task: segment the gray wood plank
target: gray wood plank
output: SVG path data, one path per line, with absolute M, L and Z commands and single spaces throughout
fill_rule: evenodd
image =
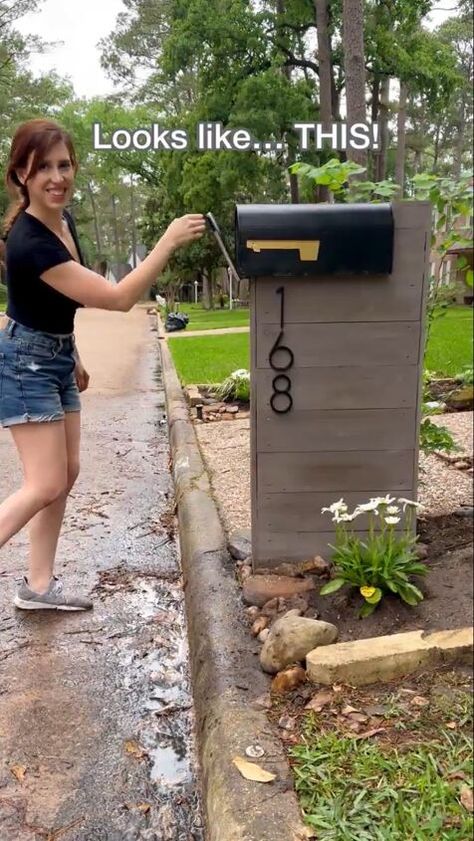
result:
M 408 228 L 413 230 L 420 229 L 427 231 L 431 230 L 432 206 L 429 201 L 401 201 L 392 203 L 392 211 L 394 219 L 395 231 L 396 239 L 401 230 Z
M 332 552 L 328 544 L 334 544 L 335 533 L 331 531 L 323 532 L 269 532 L 259 529 L 256 545 L 256 553 L 254 557 L 254 568 L 272 567 L 284 562 L 296 562 L 306 560 L 318 555 L 330 560 Z M 363 539 L 366 533 L 360 531 L 359 536 Z
M 373 496 L 384 496 L 388 493 L 390 497 L 397 498 L 398 492 L 384 489 L 380 489 L 369 494 L 339 491 L 335 492 L 301 493 L 283 493 L 261 494 L 259 502 L 258 519 L 261 529 L 270 532 L 292 532 L 299 533 L 326 531 L 333 527 L 331 513 L 321 513 L 321 509 L 342 498 L 348 506 L 350 514 L 355 509 L 356 505 L 366 502 Z M 369 520 L 367 515 L 361 515 L 355 518 L 351 526 L 356 532 L 366 531 L 369 527 Z M 397 528 L 402 527 L 404 516 L 402 511 L 400 515 L 401 522 Z
M 425 230 L 415 230 L 402 230 L 397 233 L 397 247 L 394 253 L 394 262 L 392 274 L 367 277 L 350 275 L 332 275 L 310 278 L 287 279 L 277 278 L 261 278 L 256 284 L 256 304 L 258 308 L 260 323 L 280 323 L 280 296 L 275 293 L 280 286 L 285 286 L 285 323 L 375 321 L 395 321 L 416 320 L 420 318 L 424 262 Z
M 349 366 L 306 368 L 296 368 L 287 373 L 291 380 L 291 390 L 295 408 L 302 410 L 390 408 L 414 407 L 416 403 L 419 371 L 417 365 L 402 365 L 398 366 Z M 260 405 L 266 401 L 268 405 L 273 392 L 272 382 L 276 372 L 269 369 L 257 369 L 254 373 L 254 385 Z
M 352 450 L 367 451 L 390 449 L 415 449 L 417 436 L 416 413 L 414 409 L 322 411 L 305 411 L 294 410 L 286 415 L 279 415 L 264 407 L 259 407 L 257 418 L 257 452 L 295 452 L 348 451 Z
M 294 355 L 294 368 L 326 367 L 331 366 L 413 365 L 418 362 L 420 339 L 420 325 L 416 322 L 377 322 L 359 323 L 346 323 L 290 325 L 285 329 L 282 343 L 290 348 Z M 269 354 L 279 335 L 279 325 L 259 325 L 257 339 L 257 368 L 270 368 Z M 276 365 L 285 365 L 289 359 L 288 354 L 282 351 L 274 359 Z
M 393 488 L 402 496 L 408 497 L 408 491 L 414 486 L 413 463 L 413 450 L 384 451 L 320 452 L 315 453 L 281 452 L 259 453 L 257 459 L 257 469 L 254 473 L 260 494 L 279 493 L 312 492 L 323 491 L 327 494 L 342 494 L 352 491 L 376 495 L 376 488 Z

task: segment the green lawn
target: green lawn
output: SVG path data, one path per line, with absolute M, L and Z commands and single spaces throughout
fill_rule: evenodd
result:
M 447 310 L 446 314 L 436 318 L 432 323 L 426 361 L 426 368 L 441 376 L 453 376 L 460 372 L 465 366 L 472 366 L 473 354 L 473 307 L 454 307 Z
M 239 308 L 233 310 L 225 309 L 206 310 L 200 305 L 182 303 L 178 306 L 180 311 L 189 315 L 189 321 L 188 330 L 206 330 L 219 328 L 249 326 L 249 309 Z
M 222 382 L 233 371 L 240 368 L 249 368 L 249 334 L 243 333 L 233 334 L 183 338 L 169 338 L 168 343 L 179 377 L 184 384 L 197 383 L 201 384 Z
M 220 382 L 234 370 L 249 367 L 249 334 L 230 334 L 205 337 L 171 338 L 168 341 L 181 380 L 185 383 L 209 383 Z M 444 316 L 435 319 L 432 326 L 428 350 L 426 367 L 440 375 L 455 375 L 466 366 L 472 366 L 473 350 L 473 310 L 469 307 L 452 307 Z M 188 306 L 187 310 L 191 316 L 189 329 L 208 329 L 212 326 L 231 326 L 225 319 L 231 317 L 240 318 L 242 323 L 248 322 L 248 310 L 206 312 L 200 308 L 196 310 Z
M 6 287 L 2 284 L 0 284 L 0 309 L 4 310 L 7 300 L 7 292 Z
M 274 700 L 274 717 L 282 714 L 297 715 L 298 744 L 289 749 L 297 793 L 307 822 L 318 838 L 330 841 L 467 841 L 473 837 L 473 817 L 469 810 L 472 797 L 471 784 L 473 769 L 472 710 L 472 679 L 461 673 L 439 670 L 435 675 L 424 675 L 389 685 L 356 689 L 339 686 L 339 693 L 327 689 L 328 700 L 322 711 L 305 714 L 289 706 L 289 701 Z M 358 737 L 349 731 L 347 721 L 351 717 Z M 362 725 L 354 723 L 361 714 Z

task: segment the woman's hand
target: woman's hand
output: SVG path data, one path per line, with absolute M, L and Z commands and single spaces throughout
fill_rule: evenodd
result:
M 205 217 L 201 214 L 187 214 L 173 220 L 164 235 L 165 239 L 170 242 L 173 248 L 177 248 L 190 243 L 201 238 L 206 228 Z
M 77 359 L 75 369 L 75 377 L 79 392 L 82 392 L 86 390 L 88 386 L 90 378 L 88 373 L 84 367 L 79 359 Z

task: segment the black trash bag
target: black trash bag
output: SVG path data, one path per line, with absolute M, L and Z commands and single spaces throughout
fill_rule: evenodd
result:
M 179 312 L 175 313 L 171 312 L 173 313 L 169 313 L 166 319 L 165 326 L 167 332 L 173 332 L 185 329 L 189 321 L 189 318 L 187 314 Z

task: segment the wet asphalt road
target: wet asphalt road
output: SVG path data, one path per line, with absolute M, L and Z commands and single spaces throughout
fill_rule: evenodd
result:
M 68 584 L 94 593 L 95 611 L 82 614 L 16 611 L 12 604 L 16 576 L 23 574 L 27 548 L 26 528 L 0 550 L 0 841 L 202 841 L 192 739 L 193 716 L 190 692 L 182 585 L 173 532 L 173 498 L 166 427 L 154 319 L 138 306 L 128 314 L 85 310 L 78 312 L 76 332 L 80 353 L 92 380 L 83 398 L 81 473 L 70 497 L 58 551 L 56 572 Z M 2 500 L 19 486 L 22 474 L 9 431 L 0 429 L 0 492 Z

